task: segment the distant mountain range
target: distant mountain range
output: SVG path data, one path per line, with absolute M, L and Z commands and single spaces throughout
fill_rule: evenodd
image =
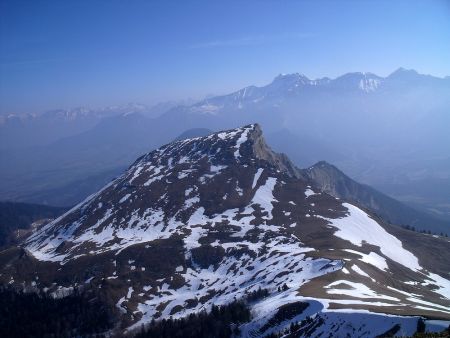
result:
M 123 105 L 110 106 L 96 109 L 92 108 L 81 107 L 72 109 L 63 109 L 47 111 L 42 113 L 5 114 L 0 116 L 0 150 L 15 149 L 30 146 L 43 146 L 48 145 L 62 138 L 73 136 L 89 130 L 104 119 L 119 116 L 126 116 L 132 114 L 141 114 L 148 118 L 153 118 L 157 117 L 168 110 L 177 106 L 187 104 L 192 104 L 194 100 L 179 100 L 162 102 L 152 106 L 135 103 L 131 103 Z
M 450 320 L 449 240 L 406 230 L 384 222 L 358 204 L 338 199 L 327 193 L 355 196 L 365 204 L 364 187 L 356 185 L 330 165 L 320 163 L 307 170 L 298 169 L 285 155 L 273 152 L 264 140 L 260 127 L 254 124 L 205 136 L 175 141 L 141 156 L 119 177 L 57 219 L 40 228 L 18 246 L 0 252 L 0 283 L 31 292 L 43 290 L 54 298 L 67 297 L 78 287 L 92 299 L 105 300 L 105 306 L 115 315 L 111 334 L 134 333 L 153 320 L 185 318 L 203 312 L 218 311 L 212 307 L 240 301 L 249 309 L 248 315 L 235 322 L 233 333 L 241 337 L 262 337 L 290 332 L 295 336 L 327 336 L 331 331 L 335 337 L 373 337 L 399 334 L 411 336 L 423 325 L 435 332 L 445 330 L 427 319 Z M 373 202 L 384 202 L 378 197 Z
M 1 144 L 6 145 L 0 152 L 0 199 L 52 203 L 56 200 L 65 205 L 73 204 L 122 171 L 133 158 L 171 141 L 187 130 L 197 128 L 220 130 L 258 121 L 264 127 L 268 139 L 276 151 L 285 152 L 299 167 L 308 167 L 321 160 L 333 163 L 353 179 L 372 186 L 414 207 L 441 219 L 450 221 L 450 156 L 448 127 L 450 123 L 450 78 L 440 78 L 420 74 L 412 70 L 399 69 L 385 78 L 369 73 L 349 73 L 335 79 L 327 78 L 312 80 L 301 74 L 280 75 L 264 87 L 249 86 L 228 95 L 212 97 L 190 105 L 168 105 L 161 108 L 160 113 L 149 116 L 141 106 L 131 106 L 132 110 L 110 113 L 85 115 L 93 118 L 86 126 L 82 123 L 66 132 L 65 123 L 77 125 L 77 118 L 51 123 L 43 121 L 41 129 L 33 127 L 33 123 L 26 120 L 13 128 L 8 123 L 0 125 Z M 33 146 L 21 146 L 15 135 L 30 134 L 22 139 L 37 139 L 30 130 L 49 130 L 52 141 L 37 143 Z M 52 192 L 65 190 L 67 198 L 59 199 Z M 75 193 L 74 188 L 92 185 L 92 189 Z M 91 184 L 82 183 L 88 176 Z M 85 121 L 80 112 L 80 121 Z

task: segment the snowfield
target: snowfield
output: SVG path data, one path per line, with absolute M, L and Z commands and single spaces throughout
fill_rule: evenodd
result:
M 345 218 L 331 219 L 327 219 L 331 225 L 339 229 L 334 235 L 349 241 L 353 244 L 360 246 L 364 243 L 372 244 L 379 247 L 381 251 L 385 256 L 402 265 L 410 269 L 418 271 L 423 269 L 418 263 L 418 259 L 410 252 L 403 248 L 401 241 L 389 233 L 374 220 L 367 215 L 367 214 L 357 207 L 348 203 L 343 203 L 343 206 L 348 209 L 348 214 Z

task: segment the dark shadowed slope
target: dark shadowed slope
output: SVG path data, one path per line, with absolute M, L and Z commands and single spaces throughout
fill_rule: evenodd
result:
M 364 207 L 383 218 L 385 221 L 400 225 L 408 225 L 417 229 L 415 230 L 428 230 L 434 233 L 442 233 L 446 234 L 450 233 L 450 223 L 431 216 L 423 212 L 418 211 L 382 193 L 367 185 L 361 184 L 351 179 L 341 171 L 334 166 L 322 160 L 309 168 L 304 170 L 305 175 L 311 179 L 319 189 L 331 195 L 350 202 L 354 202 Z
M 25 238 L 29 234 L 32 229 L 32 224 L 37 221 L 48 222 L 64 213 L 68 209 L 35 204 L 7 202 L 0 202 L 0 248 L 9 245 L 17 244 L 18 240 Z M 35 227 L 39 226 L 36 222 Z

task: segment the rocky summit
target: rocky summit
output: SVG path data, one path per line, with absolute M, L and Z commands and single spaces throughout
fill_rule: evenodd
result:
M 285 155 L 274 153 L 264 141 L 260 127 L 255 124 L 202 137 L 181 140 L 166 145 L 139 158 L 119 177 L 62 216 L 33 233 L 20 247 L 0 252 L 1 282 L 29 290 L 41 290 L 61 298 L 78 289 L 98 290 L 106 297 L 119 318 L 118 332 L 131 331 L 155 319 L 180 318 L 244 298 L 260 289 L 266 290 L 264 297 L 248 301 L 253 319 L 239 326 L 240 336 L 257 337 L 280 332 L 296 322 L 297 336 L 313 336 L 333 332 L 333 336 L 371 337 L 387 333 L 411 335 L 416 331 L 419 317 L 450 320 L 450 244 L 448 240 L 409 231 L 386 223 L 360 206 L 327 194 L 310 177 L 307 171 L 296 168 Z

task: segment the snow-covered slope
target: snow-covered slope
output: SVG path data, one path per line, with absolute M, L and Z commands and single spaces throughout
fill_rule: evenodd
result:
M 258 124 L 244 127 L 207 136 L 173 142 L 141 157 L 121 176 L 69 212 L 32 235 L 25 243 L 26 262 L 3 265 L 0 280 L 13 284 L 45 288 L 57 294 L 77 285 L 101 289 L 109 295 L 122 317 L 124 326 L 132 329 L 157 318 L 180 317 L 239 299 L 260 288 L 267 289 L 270 295 L 252 304 L 253 321 L 241 327 L 243 336 L 255 337 L 282 330 L 293 322 L 299 323 L 298 336 L 328 332 L 332 327 L 338 336 L 353 330 L 363 337 L 376 336 L 398 326 L 402 333 L 413 334 L 419 315 L 450 320 L 450 284 L 446 270 L 449 260 L 446 253 L 433 264 L 422 258 L 424 244 L 448 250 L 449 242 L 416 234 L 422 243 L 412 248 L 393 233 L 394 229 L 368 214 L 359 207 L 339 200 L 318 190 L 285 156 L 272 152 L 265 142 Z

